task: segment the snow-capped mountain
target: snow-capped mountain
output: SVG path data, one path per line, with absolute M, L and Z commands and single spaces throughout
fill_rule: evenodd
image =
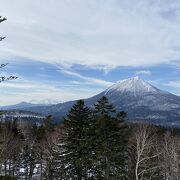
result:
M 108 94 L 108 93 L 119 92 L 123 93 L 124 92 L 130 92 L 134 94 L 135 95 L 153 92 L 156 93 L 160 92 L 160 90 L 153 86 L 147 82 L 146 82 L 137 76 L 136 77 L 123 80 L 119 81 L 115 84 L 108 88 L 105 92 Z
M 104 95 L 108 97 L 112 103 L 118 107 L 125 107 L 123 108 L 132 107 L 130 108 L 137 107 L 147 107 L 154 110 L 162 110 L 166 111 L 170 109 L 179 108 L 180 108 L 180 97 L 172 94 L 166 91 L 163 91 L 153 86 L 139 77 L 133 77 L 135 78 L 131 78 L 124 80 L 118 82 L 104 91 L 98 95 L 96 96 L 100 96 Z
M 153 86 L 149 83 L 138 77 L 133 77 L 135 78 L 130 78 L 125 80 L 119 81 L 104 91 L 97 95 L 84 100 L 87 106 L 92 107 L 95 102 L 103 96 L 106 96 L 112 104 L 116 107 L 117 111 L 126 111 L 128 114 L 128 119 L 131 121 L 147 121 L 153 123 L 165 125 L 176 125 L 180 126 L 180 97 L 165 91 L 163 91 Z M 29 111 L 36 112 L 47 115 L 50 114 L 60 117 L 64 116 L 75 102 L 74 100 L 69 102 L 61 103 L 55 105 L 47 106 L 32 107 L 24 108 Z
M 179 124 L 180 126 L 180 97 L 165 91 L 163 91 L 153 86 L 147 82 L 137 77 L 133 78 L 132 78 L 117 82 L 117 83 L 110 87 L 99 95 L 97 95 L 98 97 L 104 95 L 108 97 L 111 102 L 112 103 L 116 106 L 118 110 L 124 110 L 128 112 L 128 116 L 130 120 L 138 120 L 143 121 L 145 120 L 153 122 L 159 124 L 166 124 L 170 123 Z

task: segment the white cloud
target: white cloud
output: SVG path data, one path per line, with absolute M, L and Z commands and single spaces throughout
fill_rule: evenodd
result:
M 60 72 L 65 74 L 79 78 L 86 81 L 85 83 L 89 83 L 97 86 L 98 85 L 103 87 L 107 87 L 112 85 L 115 83 L 107 81 L 100 79 L 89 77 L 85 76 L 75 72 L 73 72 L 69 70 L 60 70 Z
M 139 71 L 135 71 L 137 72 L 134 74 L 138 75 L 142 75 L 140 74 L 145 75 L 151 75 L 153 73 L 151 71 L 147 70 L 141 70 Z
M 180 81 L 171 81 L 165 85 L 172 87 L 176 89 L 180 89 Z
M 89 1 L 79 0 L 40 0 L 36 1 L 14 0 L 0 0 L 1 5 L 0 8 L 1 15 L 6 16 L 9 20 L 1 24 L 1 33 L 8 38 L 1 43 L 1 48 L 0 55 L 3 59 L 26 58 L 44 62 L 70 65 L 73 64 L 80 64 L 95 67 L 102 67 L 106 70 L 120 66 L 138 66 L 153 65 L 161 63 L 166 63 L 176 59 L 180 59 L 180 38 L 180 10 L 180 1 L 170 1 L 166 0 L 162 1 L 146 0 L 93 0 Z
M 31 81 L 20 79 L 22 80 L 18 80 L 9 82 L 5 82 L 0 84 L 0 92 L 1 90 L 0 97 L 1 101 L 0 106 L 5 105 L 14 104 L 23 101 L 32 101 L 32 99 L 36 99 L 36 101 L 41 101 L 47 99 L 55 100 L 63 102 L 71 100 L 81 99 L 88 98 L 101 92 L 103 90 L 99 88 L 93 89 L 86 89 L 82 87 L 77 87 L 69 85 L 66 85 L 62 84 L 61 87 L 57 87 L 54 85 L 50 84 Z
M 180 96 L 180 80 L 172 80 L 174 81 L 170 81 L 166 83 L 164 83 L 164 86 L 167 87 L 171 88 L 171 92 L 179 96 Z

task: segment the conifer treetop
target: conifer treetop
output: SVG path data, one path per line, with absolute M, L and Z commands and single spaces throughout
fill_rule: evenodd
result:
M 100 98 L 94 106 L 95 106 L 95 112 L 102 115 L 107 115 L 111 113 L 115 113 L 116 111 L 113 105 L 109 103 L 108 98 L 106 96 L 102 96 L 102 98 Z

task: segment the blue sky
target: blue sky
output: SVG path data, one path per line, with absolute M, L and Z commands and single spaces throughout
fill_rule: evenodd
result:
M 7 17 L 9 20 L 0 24 L 0 34 L 7 36 L 5 40 L 0 43 L 0 63 L 9 63 L 7 67 L 1 70 L 1 74 L 9 75 L 13 74 L 19 76 L 18 80 L 2 83 L 0 85 L 0 92 L 1 105 L 13 104 L 22 101 L 40 102 L 46 100 L 50 100 L 58 102 L 62 102 L 75 99 L 90 97 L 102 91 L 117 81 L 137 75 L 148 81 L 160 89 L 167 90 L 180 96 L 180 1 L 176 0 L 172 1 L 166 0 L 82 0 L 40 0 L 36 1 L 26 0 L 8 0 L 4 1 L 0 0 L 1 5 L 0 10 L 1 15 Z

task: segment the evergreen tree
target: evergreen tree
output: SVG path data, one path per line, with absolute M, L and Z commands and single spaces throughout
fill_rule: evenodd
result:
M 62 166 L 61 169 L 65 169 L 63 173 L 62 171 L 60 176 L 64 176 L 65 179 L 71 179 L 71 178 L 79 180 L 86 179 L 88 179 L 88 169 L 89 159 L 91 155 L 89 153 L 90 146 L 87 141 L 88 137 L 88 133 L 89 125 L 91 120 L 92 114 L 89 108 L 85 106 L 84 102 L 83 100 L 79 100 L 71 109 L 68 114 L 64 121 L 64 128 L 65 132 L 64 141 L 64 145 L 59 145 L 61 149 L 61 154 L 57 157 L 61 157 L 62 161 L 61 162 Z
M 96 168 L 96 173 L 97 179 L 104 179 L 108 180 L 113 179 L 125 179 L 125 161 L 124 161 L 126 153 L 125 154 L 125 149 L 127 145 L 127 141 L 128 137 L 126 131 L 127 133 L 127 127 L 124 123 L 124 119 L 126 118 L 126 113 L 122 112 L 121 112 L 116 115 L 115 113 L 115 109 L 112 104 L 110 104 L 108 100 L 104 95 L 95 105 L 95 122 L 94 126 L 95 132 L 94 140 L 95 148 L 96 159 L 94 167 Z
M 111 116 L 111 113 L 115 113 L 116 111 L 112 104 L 110 104 L 106 96 L 103 96 L 103 97 L 99 99 L 95 105 L 95 112 L 97 116 L 106 117 L 106 116 L 109 117 Z

